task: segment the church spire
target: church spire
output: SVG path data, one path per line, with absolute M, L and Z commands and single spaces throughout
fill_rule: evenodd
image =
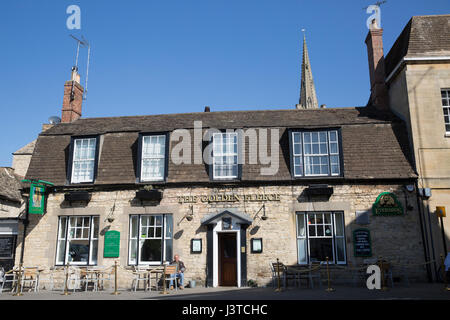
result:
M 303 56 L 301 76 L 301 84 L 300 97 L 299 104 L 296 105 L 297 109 L 309 109 L 318 108 L 318 104 L 314 82 L 312 74 L 311 66 L 308 53 L 305 34 L 303 40 Z

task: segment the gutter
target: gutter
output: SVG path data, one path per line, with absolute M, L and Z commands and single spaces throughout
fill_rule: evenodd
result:
M 443 61 L 450 60 L 450 56 L 446 56 L 426 57 L 408 57 L 404 56 L 400 61 L 386 79 L 385 81 L 387 84 L 397 71 L 404 63 L 418 61 Z

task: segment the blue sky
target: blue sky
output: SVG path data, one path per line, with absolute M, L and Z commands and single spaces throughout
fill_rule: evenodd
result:
M 365 106 L 369 96 L 369 79 L 366 47 L 364 41 L 367 33 L 366 22 L 369 15 L 362 8 L 376 1 L 372 0 L 333 1 L 291 0 L 177 0 L 169 1 L 139 0 L 117 1 L 95 0 L 2 0 L 0 5 L 1 65 L 0 90 L 0 166 L 11 166 L 13 152 L 35 139 L 50 116 L 61 115 L 64 82 L 70 78 L 70 69 L 75 60 L 76 44 L 68 35 L 85 36 L 92 45 L 88 100 L 83 103 L 83 117 L 119 116 L 203 111 L 205 105 L 211 106 L 211 111 L 293 108 L 299 98 L 302 41 L 301 29 L 305 28 L 319 103 L 332 107 Z M 381 6 L 386 54 L 412 15 L 450 14 L 450 2 L 446 0 L 421 1 L 391 0 Z M 81 7 L 81 30 L 67 30 L 67 7 L 73 3 Z M 80 73 L 84 85 L 86 52 L 80 52 Z

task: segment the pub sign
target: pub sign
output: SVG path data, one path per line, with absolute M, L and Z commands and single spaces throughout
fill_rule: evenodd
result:
M 374 216 L 379 216 L 392 215 L 394 216 L 403 214 L 403 208 L 401 204 L 398 200 L 395 194 L 388 192 L 382 192 L 377 198 L 375 202 L 372 207 L 372 211 Z

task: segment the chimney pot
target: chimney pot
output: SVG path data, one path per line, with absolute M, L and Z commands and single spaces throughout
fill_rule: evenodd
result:
M 210 112 L 210 107 L 209 106 L 205 106 L 204 112 Z

